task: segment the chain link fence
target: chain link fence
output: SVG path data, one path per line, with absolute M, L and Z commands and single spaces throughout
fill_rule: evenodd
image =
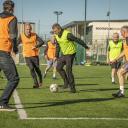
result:
M 76 43 L 77 52 L 76 55 L 74 62 L 74 64 L 78 65 L 82 65 L 86 63 L 86 62 L 89 63 L 94 64 L 98 63 L 96 64 L 100 63 L 98 64 L 106 63 L 106 50 L 107 44 L 106 40 L 94 40 L 93 43 L 92 41 L 90 45 L 89 43 L 90 50 L 85 50 L 85 48 L 84 48 L 80 45 Z M 25 60 L 22 53 L 22 45 L 20 45 L 19 48 L 19 55 L 17 57 L 17 63 L 20 64 L 25 64 Z M 39 56 L 40 60 L 40 64 L 44 64 L 45 66 L 46 62 L 46 61 L 44 57 L 44 52 L 45 46 L 44 46 L 40 48 L 40 52 Z

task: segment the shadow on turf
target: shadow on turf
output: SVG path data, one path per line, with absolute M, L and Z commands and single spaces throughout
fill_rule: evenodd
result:
M 31 78 L 33 77 L 27 76 L 20 76 L 20 78 Z
M 117 88 L 107 88 L 103 89 L 91 89 L 81 90 L 78 91 L 82 92 L 92 92 L 103 91 L 107 91 L 120 90 Z M 124 88 L 127 89 L 128 89 L 128 88 Z
M 73 100 L 69 100 L 59 101 L 47 102 L 33 103 L 23 103 L 23 105 L 35 105 L 37 106 L 24 107 L 24 109 L 41 108 L 46 107 L 60 106 L 67 105 L 71 105 L 69 104 L 73 105 L 72 104 L 82 103 L 86 102 L 84 103 L 89 102 L 101 102 L 113 100 L 116 98 L 94 98 L 92 99 L 79 99 L 75 100 L 77 99 Z
M 75 77 L 75 79 L 87 79 L 100 78 L 105 78 L 101 76 L 95 77 L 90 77 L 84 76 L 86 77 Z
M 100 84 L 78 84 L 77 82 L 76 86 L 95 86 Z M 63 85 L 61 84 L 57 85 L 60 87 L 63 87 Z
M 98 85 L 100 84 L 76 84 L 76 86 L 93 86 Z

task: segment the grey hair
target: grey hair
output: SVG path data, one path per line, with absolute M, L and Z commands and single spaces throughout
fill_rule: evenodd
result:
M 121 30 L 124 30 L 128 31 L 128 25 L 125 25 L 121 27 Z

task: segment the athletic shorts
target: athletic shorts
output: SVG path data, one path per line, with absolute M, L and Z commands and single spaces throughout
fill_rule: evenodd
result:
M 123 66 L 122 64 L 122 68 L 127 72 L 128 72 L 128 62 L 126 62 Z
M 50 67 L 52 66 L 55 67 L 57 66 L 57 61 L 55 61 L 51 59 L 52 60 L 47 60 L 47 66 Z
M 118 69 L 121 67 L 121 62 L 116 62 L 112 64 L 111 63 L 111 68 Z

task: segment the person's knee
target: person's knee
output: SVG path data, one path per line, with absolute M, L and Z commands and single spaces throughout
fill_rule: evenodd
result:
M 34 68 L 32 66 L 30 69 L 30 72 L 34 72 Z
M 16 88 L 19 83 L 20 79 L 18 75 L 14 76 L 9 80 L 9 81 L 13 87 L 14 85 Z
M 118 70 L 117 73 L 118 77 L 120 74 L 120 70 Z
M 72 72 L 72 66 L 70 65 L 66 65 L 66 72 Z
M 56 69 L 59 73 L 62 69 L 60 66 L 57 66 Z
M 119 72 L 119 76 L 124 76 L 125 74 L 125 70 L 124 69 L 120 69 Z
M 14 81 L 17 83 L 19 83 L 20 79 L 18 75 L 17 74 L 14 78 Z

